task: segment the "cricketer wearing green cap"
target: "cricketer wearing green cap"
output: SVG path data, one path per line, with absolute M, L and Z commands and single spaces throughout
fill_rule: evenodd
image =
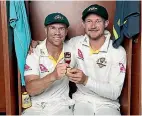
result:
M 26 85 L 26 89 L 29 94 L 30 94 L 32 102 L 32 106 L 24 111 L 22 115 L 73 115 L 72 109 L 71 109 L 74 104 L 74 100 L 72 100 L 69 96 L 69 79 L 65 74 L 67 70 L 67 67 L 69 67 L 69 64 L 65 63 L 64 60 L 64 50 L 67 50 L 67 46 L 64 42 L 66 36 L 68 31 L 69 24 L 68 20 L 63 14 L 59 13 L 52 13 L 47 16 L 44 23 L 45 27 L 46 39 L 43 41 L 35 48 L 33 53 L 29 54 L 28 55 L 26 59 L 25 71 L 24 73 Z
M 121 46 L 117 49 L 115 49 L 112 45 L 112 40 L 110 39 L 111 35 L 109 31 L 107 30 L 106 29 L 109 23 L 108 18 L 108 14 L 107 10 L 103 6 L 97 4 L 91 5 L 85 9 L 82 13 L 83 26 L 85 31 L 85 35 L 83 36 L 78 36 L 70 39 L 69 43 L 70 43 L 68 46 L 72 47 L 76 61 L 77 67 L 73 68 L 68 71 L 67 76 L 71 79 L 69 80 L 77 84 L 77 91 L 73 94 L 72 99 L 76 100 L 75 104 L 74 109 L 74 115 L 120 115 L 120 111 L 119 96 L 120 96 L 124 81 L 126 70 L 126 53 L 123 47 Z
M 107 30 L 106 29 L 109 23 L 108 18 L 108 14 L 106 8 L 100 5 L 95 4 L 86 8 L 82 13 L 82 14 L 83 27 L 85 31 L 85 35 L 79 36 L 72 38 L 68 41 L 67 46 L 72 50 L 71 53 L 74 58 L 76 63 L 75 67 L 68 70 L 66 74 L 69 78 L 70 81 L 74 82 L 77 86 L 77 91 L 73 94 L 72 99 L 74 99 L 75 103 L 73 111 L 74 111 L 74 115 L 120 115 L 120 109 L 119 96 L 120 96 L 124 81 L 125 77 L 126 69 L 126 53 L 123 47 L 121 46 L 117 49 L 115 49 L 112 45 L 112 40 L 110 39 L 111 35 L 109 31 Z M 71 61 L 73 60 L 72 58 Z
M 93 4 L 95 5 L 92 5 L 86 8 L 82 13 L 82 18 L 84 21 L 86 17 L 90 14 L 96 14 L 100 16 L 106 20 L 108 20 L 108 13 L 106 9 L 105 7 L 104 9 L 104 7 L 97 4 Z
M 69 23 L 68 20 L 63 14 L 59 13 L 51 13 L 53 14 L 49 14 L 45 19 L 44 25 L 46 26 L 50 24 L 60 23 L 64 24 L 68 27 L 69 27 Z

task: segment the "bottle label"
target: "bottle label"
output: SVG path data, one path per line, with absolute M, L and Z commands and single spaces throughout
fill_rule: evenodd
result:
M 23 94 L 22 92 L 22 108 L 28 108 L 32 106 L 31 100 L 29 95 L 28 94 L 27 92 L 25 95 L 25 91 Z

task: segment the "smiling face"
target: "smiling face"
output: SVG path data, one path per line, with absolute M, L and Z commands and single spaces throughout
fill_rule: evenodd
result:
M 101 17 L 95 14 L 91 14 L 87 16 L 84 21 L 83 24 L 86 34 L 88 35 L 90 39 L 95 40 L 96 40 L 102 37 L 104 33 L 105 28 L 108 26 L 109 22 L 108 20 L 105 20 Z
M 45 26 L 45 31 L 47 35 L 47 41 L 54 46 L 58 46 L 62 45 L 62 44 L 64 41 L 67 34 L 68 30 L 66 26 L 66 25 L 59 23 L 55 23 L 57 24 L 51 24 L 46 27 Z

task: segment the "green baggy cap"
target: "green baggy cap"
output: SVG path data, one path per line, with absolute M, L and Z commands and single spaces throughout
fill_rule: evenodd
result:
M 84 19 L 90 14 L 95 14 L 100 16 L 106 20 L 108 20 L 108 13 L 106 9 L 105 7 L 104 9 L 104 7 L 97 4 L 93 4 L 95 5 L 92 5 L 86 8 L 82 13 L 82 20 L 86 20 Z
M 49 14 L 45 19 L 44 25 L 46 26 L 50 24 L 59 23 L 65 24 L 68 28 L 69 27 L 69 23 L 68 20 L 63 14 L 59 13 L 51 13 L 53 14 Z

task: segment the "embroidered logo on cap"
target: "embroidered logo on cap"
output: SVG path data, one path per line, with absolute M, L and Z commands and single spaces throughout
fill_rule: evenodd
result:
M 99 58 L 96 62 L 98 64 L 99 68 L 101 68 L 105 66 L 106 66 L 107 60 L 106 62 L 106 58 L 102 57 L 103 58 Z
M 126 68 L 125 68 L 123 63 L 119 63 L 120 68 L 120 72 L 123 73 L 127 72 L 126 71 Z
M 92 7 L 88 9 L 88 11 L 97 10 L 97 8 L 96 7 Z
M 26 70 L 24 71 L 33 70 L 29 67 L 31 66 L 28 66 L 26 63 L 24 69 Z
M 63 20 L 63 17 L 59 15 L 57 15 L 53 18 L 56 20 Z
M 42 64 L 39 64 L 41 72 L 43 73 L 44 72 L 49 72 L 47 68 Z

